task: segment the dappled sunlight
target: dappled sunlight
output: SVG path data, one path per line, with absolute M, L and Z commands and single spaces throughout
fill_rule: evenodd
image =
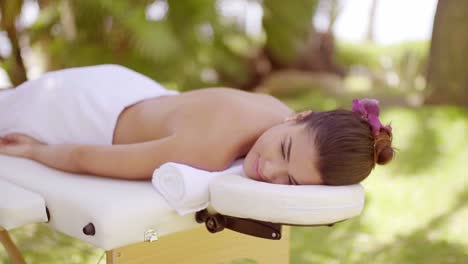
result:
M 455 213 L 468 205 L 468 188 L 461 192 L 455 196 L 456 200 L 453 206 L 449 206 L 443 213 L 432 218 L 428 223 L 422 224 L 417 228 L 405 235 L 400 235 L 393 241 L 386 243 L 375 249 L 369 255 L 364 258 L 364 262 L 378 260 L 377 262 L 385 263 L 389 261 L 400 261 L 405 262 L 411 259 L 411 263 L 464 263 L 468 261 L 468 257 L 466 245 L 437 238 L 431 234 L 438 229 L 443 228 L 446 223 Z M 413 216 L 417 218 L 421 216 L 415 213 Z
M 331 110 L 341 106 L 340 101 L 334 98 L 330 97 L 323 96 L 323 94 L 319 92 L 307 92 L 298 97 L 292 98 L 285 98 L 281 100 L 287 104 L 287 105 L 295 111 L 298 112 L 306 110 L 318 111 Z
M 422 172 L 429 171 L 434 167 L 438 167 L 441 160 L 447 152 L 453 153 L 464 140 L 459 143 L 460 135 L 466 134 L 466 129 L 459 125 L 453 126 L 453 122 L 449 121 L 449 117 L 454 118 L 450 112 L 445 113 L 437 109 L 425 108 L 418 108 L 413 110 L 407 109 L 394 109 L 385 113 L 384 118 L 392 120 L 392 125 L 394 128 L 394 144 L 397 150 L 395 162 L 390 165 L 395 175 L 417 175 Z M 447 141 L 457 142 L 455 149 L 451 148 L 452 144 L 446 144 Z M 461 112 L 458 116 L 459 120 L 465 118 Z
M 10 232 L 13 239 L 18 246 L 24 257 L 27 263 L 71 263 L 82 264 L 80 263 L 98 264 L 98 261 L 104 252 L 103 250 L 95 248 L 89 244 L 70 237 L 66 235 L 53 231 L 44 224 L 34 224 L 19 228 Z M 7 263 L 8 258 L 3 247 L 0 247 L 0 263 Z
M 371 79 L 365 76 L 355 75 L 348 75 L 345 79 L 345 85 L 348 91 L 351 92 L 369 92 L 372 88 L 372 84 Z
M 362 245 L 356 241 L 371 238 L 362 225 L 362 217 L 358 217 L 334 225 L 333 227 L 294 227 L 292 230 L 292 240 L 291 244 L 292 256 L 291 263 L 315 263 L 322 262 L 327 263 L 333 261 L 340 260 L 344 261 L 353 259 L 355 254 L 360 254 L 363 250 Z
M 303 263 L 330 262 L 339 261 L 345 263 L 387 263 L 391 262 L 402 263 L 446 263 L 447 259 L 451 263 L 465 263 L 468 259 L 468 248 L 463 242 L 463 233 L 453 233 L 449 238 L 431 235 L 439 230 L 444 230 L 449 223 L 453 223 L 457 217 L 459 221 L 463 221 L 464 217 L 456 214 L 462 207 L 467 205 L 467 199 L 462 195 L 455 197 L 457 201 L 454 206 L 444 210 L 441 214 L 428 218 L 425 214 L 420 214 L 409 205 L 405 206 L 405 210 L 409 212 L 405 219 L 401 219 L 397 225 L 413 225 L 409 230 L 403 231 L 399 228 L 393 228 L 387 224 L 398 221 L 401 215 L 387 207 L 389 201 L 373 203 L 372 199 L 367 199 L 366 210 L 363 215 L 346 223 L 337 224 L 334 228 L 302 228 L 293 233 L 292 251 L 297 250 L 297 255 L 291 263 Z M 376 220 L 368 217 L 373 214 L 379 215 Z M 384 233 L 392 233 L 391 237 L 386 239 L 381 237 L 389 236 Z M 368 189 L 369 193 L 374 193 L 373 189 Z M 457 228 L 464 227 L 461 222 Z M 383 192 L 377 195 L 388 195 Z M 378 221 L 386 218 L 388 221 Z M 294 240 L 297 244 L 296 249 Z M 402 207 L 401 203 L 397 204 Z

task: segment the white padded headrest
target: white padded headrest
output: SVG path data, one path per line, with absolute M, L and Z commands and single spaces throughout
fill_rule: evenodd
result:
M 346 186 L 331 186 L 315 185 L 303 186 L 282 185 L 253 181 L 243 176 L 235 175 L 225 175 L 219 177 L 210 184 L 210 192 L 211 206 L 219 213 L 225 215 L 253 219 L 270 222 L 297 225 L 322 225 L 335 223 L 356 216 L 360 214 L 364 206 L 365 195 L 363 187 L 359 184 Z

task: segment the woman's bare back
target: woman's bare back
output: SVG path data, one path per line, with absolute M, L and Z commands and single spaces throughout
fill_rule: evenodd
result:
M 157 140 L 175 134 L 180 138 L 184 138 L 186 143 L 182 147 L 186 149 L 189 157 L 181 157 L 180 162 L 190 163 L 190 155 L 211 155 L 224 158 L 217 160 L 222 160 L 224 164 L 217 164 L 221 167 L 225 167 L 236 158 L 244 156 L 262 133 L 273 126 L 280 123 L 287 117 L 293 113 L 288 107 L 275 98 L 267 95 L 250 93 L 238 90 L 226 88 L 210 88 L 182 93 L 176 96 L 163 96 L 143 101 L 127 108 L 120 116 L 114 134 L 113 144 L 129 144 Z M 210 153 L 199 153 L 190 151 L 198 149 L 201 145 Z

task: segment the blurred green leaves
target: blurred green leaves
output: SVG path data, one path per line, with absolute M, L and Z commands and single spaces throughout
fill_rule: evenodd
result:
M 263 23 L 267 37 L 266 48 L 277 63 L 288 64 L 297 61 L 298 57 L 305 48 L 308 39 L 313 37 L 314 29 L 311 22 L 319 0 L 307 0 L 291 1 L 286 4 L 281 0 L 263 0 L 265 14 L 264 15 Z
M 109 0 L 57 0 L 39 1 L 29 0 L 39 5 L 39 15 L 34 24 L 23 30 L 16 28 L 22 39 L 23 50 L 28 45 L 42 57 L 45 71 L 79 66 L 110 63 L 120 64 L 131 68 L 178 90 L 187 90 L 210 86 L 222 85 L 234 87 L 246 87 L 254 74 L 250 61 L 265 46 L 277 63 L 287 64 L 299 56 L 301 49 L 314 32 L 312 19 L 318 0 L 301 0 L 285 4 L 281 1 L 238 1 L 237 5 L 246 5 L 250 2 L 255 3 L 263 9 L 264 16 L 263 23 L 266 42 L 261 42 L 262 38 L 248 35 L 244 26 L 234 19 L 221 15 L 220 7 L 228 2 L 219 0 L 188 0 L 184 1 L 166 0 L 113 1 Z M 13 21 L 18 19 L 23 2 L 2 0 L 3 24 L 2 29 L 6 30 L 6 22 L 11 27 Z M 153 19 L 148 13 L 151 8 L 158 9 L 159 17 Z M 19 64 L 26 58 L 12 56 L 12 60 Z M 18 69 L 9 71 L 10 78 Z M 21 82 L 15 81 L 14 86 Z

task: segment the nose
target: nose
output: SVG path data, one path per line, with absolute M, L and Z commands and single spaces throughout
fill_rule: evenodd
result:
M 262 173 L 266 177 L 269 182 L 275 182 L 283 177 L 288 174 L 285 164 L 284 164 L 280 162 L 276 162 L 268 160 L 266 160 L 264 166 Z

